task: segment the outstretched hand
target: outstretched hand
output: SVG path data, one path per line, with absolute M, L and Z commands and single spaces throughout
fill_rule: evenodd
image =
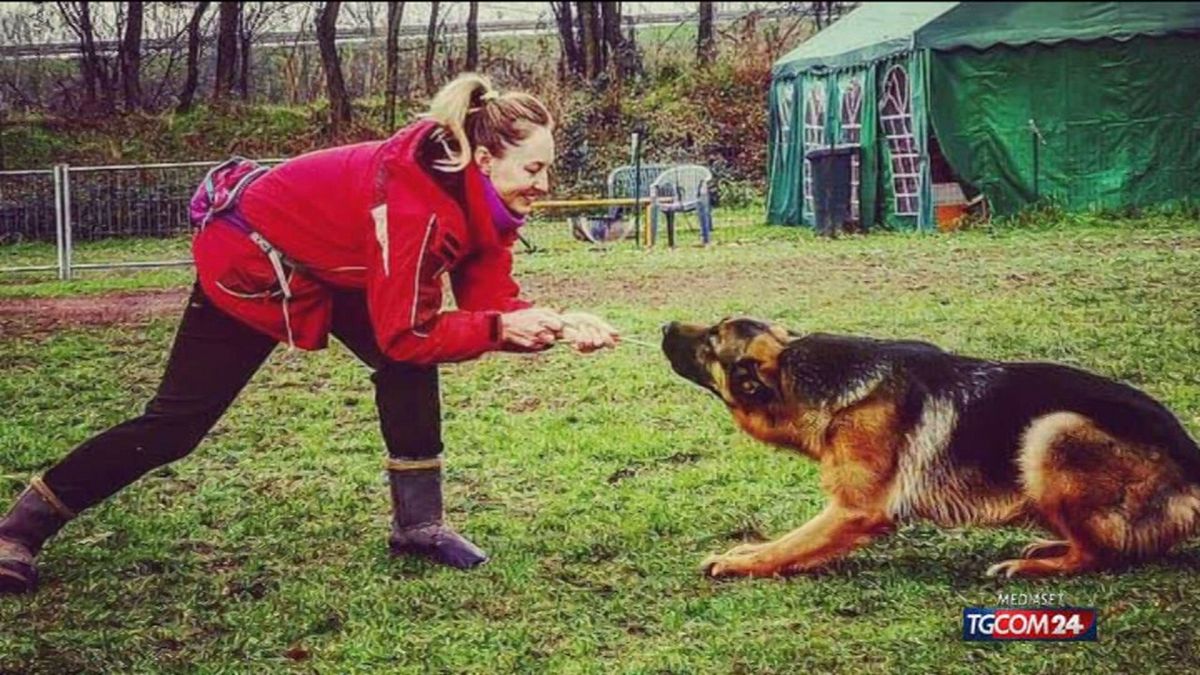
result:
M 620 332 L 598 317 L 590 314 L 579 312 L 562 314 L 563 329 L 561 335 L 563 340 L 567 341 L 578 351 L 584 353 L 592 352 L 605 347 L 615 347 L 620 339 Z
M 506 342 L 525 349 L 541 349 L 553 345 L 564 330 L 564 320 L 555 312 L 538 307 L 511 312 L 501 315 L 501 339 Z

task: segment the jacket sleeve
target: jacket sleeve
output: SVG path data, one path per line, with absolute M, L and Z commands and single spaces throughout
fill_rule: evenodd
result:
M 404 221 L 415 222 L 378 208 L 373 214 L 375 222 L 375 241 L 370 246 L 371 252 L 367 275 L 367 297 L 368 309 L 379 348 L 390 359 L 423 365 L 471 360 L 486 352 L 502 349 L 498 311 L 442 310 L 442 276 L 436 268 L 441 263 L 425 249 L 436 220 L 430 216 L 422 227 L 404 227 Z
M 456 303 L 460 309 L 471 311 L 494 311 L 504 313 L 532 307 L 532 303 L 519 297 L 521 289 L 512 276 L 513 260 L 511 245 L 516 239 L 515 235 L 510 235 L 496 245 L 489 246 L 475 253 L 452 272 L 452 285 Z

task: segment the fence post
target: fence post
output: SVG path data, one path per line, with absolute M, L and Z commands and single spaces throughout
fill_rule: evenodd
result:
M 67 278 L 67 268 L 65 242 L 64 211 L 64 191 L 62 181 L 62 164 L 54 164 L 52 171 L 54 185 L 56 242 L 58 277 L 61 281 Z
M 73 233 L 72 212 L 71 205 L 70 166 L 65 163 L 61 165 L 63 192 L 63 223 L 65 262 L 64 270 L 66 280 L 72 279 Z

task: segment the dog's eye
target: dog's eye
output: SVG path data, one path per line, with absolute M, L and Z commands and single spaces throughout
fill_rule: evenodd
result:
M 743 393 L 749 396 L 754 396 L 762 389 L 762 385 L 757 380 L 751 379 L 746 379 L 742 381 L 740 388 Z

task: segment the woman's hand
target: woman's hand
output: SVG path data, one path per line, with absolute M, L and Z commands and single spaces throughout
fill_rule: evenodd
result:
M 563 332 L 564 324 L 562 318 L 555 312 L 539 308 L 531 308 L 503 314 L 500 319 L 502 341 L 527 349 L 539 349 L 552 346 Z
M 570 343 L 577 351 L 585 353 L 597 350 L 606 347 L 615 347 L 620 337 L 619 332 L 614 328 L 596 316 L 580 312 L 562 314 L 561 318 L 563 323 L 562 338 Z

